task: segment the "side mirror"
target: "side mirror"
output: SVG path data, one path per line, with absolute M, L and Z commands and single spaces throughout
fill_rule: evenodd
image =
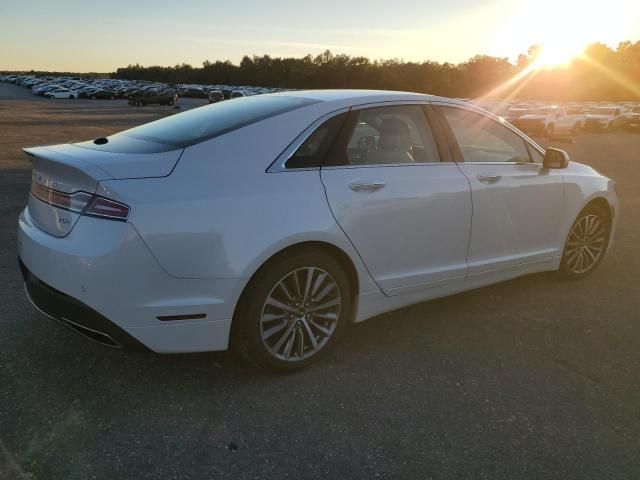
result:
M 551 147 L 546 150 L 543 161 L 543 168 L 554 169 L 562 169 L 567 167 L 570 159 L 568 154 L 563 150 Z

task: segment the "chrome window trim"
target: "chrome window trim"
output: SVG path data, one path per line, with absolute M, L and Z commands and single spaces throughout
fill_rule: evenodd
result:
M 415 163 L 407 162 L 405 163 L 374 164 L 354 165 L 341 165 L 323 166 L 321 170 L 349 169 L 372 168 L 399 167 L 419 167 L 442 166 L 454 166 L 457 164 L 454 162 L 439 162 L 419 163 Z
M 337 110 L 327 113 L 316 120 L 293 140 L 293 141 L 276 159 L 266 170 L 267 173 L 287 172 L 310 171 L 320 170 L 320 167 L 314 167 L 286 168 L 286 163 L 296 151 L 321 124 L 333 117 L 351 110 L 389 106 L 414 105 L 429 105 L 429 100 L 397 100 L 362 103 L 341 108 Z M 438 161 L 439 162 L 419 163 L 411 163 L 391 164 L 347 166 L 353 168 L 365 167 L 386 166 L 419 165 L 437 165 L 443 163 L 454 163 Z M 332 167 L 322 167 L 325 168 L 334 168 Z M 343 166 L 334 166 L 337 167 L 345 167 Z
M 524 166 L 538 166 L 542 167 L 544 164 L 537 162 L 458 162 L 457 164 L 480 165 L 494 165 L 498 166 L 501 165 Z M 457 162 L 449 162 L 455 164 Z
M 482 115 L 500 124 L 520 137 L 538 151 L 543 157 L 546 151 L 532 139 L 509 123 L 503 118 L 483 108 L 470 104 L 462 104 L 450 102 L 443 100 L 434 100 L 429 103 L 435 106 L 442 106 L 463 109 Z M 466 163 L 499 165 L 512 164 L 523 164 L 525 163 L 513 162 L 462 162 Z M 541 165 L 543 163 L 534 162 L 528 162 L 532 164 Z

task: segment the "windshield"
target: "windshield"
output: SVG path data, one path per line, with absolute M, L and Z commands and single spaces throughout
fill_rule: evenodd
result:
M 185 147 L 223 134 L 256 122 L 314 103 L 319 101 L 305 98 L 286 96 L 264 96 L 242 97 L 230 101 L 218 103 L 198 108 L 182 113 L 174 115 L 121 132 L 120 135 L 124 135 L 179 147 Z

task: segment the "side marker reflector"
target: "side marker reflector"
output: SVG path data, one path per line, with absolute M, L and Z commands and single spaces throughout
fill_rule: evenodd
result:
M 161 321 L 167 321 L 188 320 L 201 319 L 206 318 L 206 314 L 202 313 L 203 314 L 192 314 L 182 315 L 162 316 L 158 316 L 157 319 Z

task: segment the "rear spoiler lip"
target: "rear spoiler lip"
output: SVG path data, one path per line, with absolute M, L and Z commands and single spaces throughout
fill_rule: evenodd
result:
M 51 149 L 50 147 L 58 145 L 50 145 L 46 146 L 42 146 L 26 147 L 22 149 L 25 154 L 35 159 L 39 159 L 40 158 L 45 160 L 60 161 L 65 164 L 70 164 L 77 168 L 81 169 L 86 174 L 92 177 L 98 182 L 104 180 L 108 180 L 113 179 L 113 176 L 99 166 L 76 157 Z M 70 162 L 64 162 L 64 158 L 72 160 Z
M 73 166 L 98 181 L 115 180 L 123 180 L 167 177 L 173 172 L 186 149 L 182 148 L 162 152 L 150 153 L 119 153 L 89 149 L 72 143 L 22 148 L 24 152 L 34 160 L 40 158 Z

